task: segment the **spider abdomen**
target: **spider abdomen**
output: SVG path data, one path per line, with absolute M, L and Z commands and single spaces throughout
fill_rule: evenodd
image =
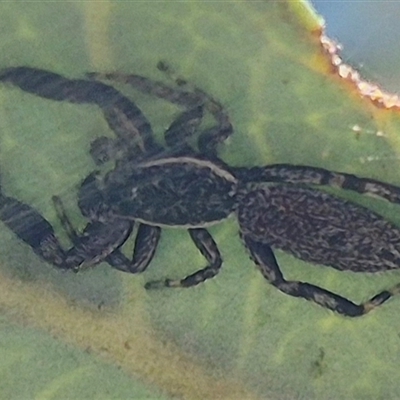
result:
M 400 229 L 377 214 L 366 208 L 324 192 L 287 185 L 274 185 L 253 190 L 245 196 L 239 207 L 238 214 L 241 231 L 256 241 L 278 248 L 308 262 L 330 266 L 340 270 L 349 270 L 363 272 L 374 272 L 400 268 Z

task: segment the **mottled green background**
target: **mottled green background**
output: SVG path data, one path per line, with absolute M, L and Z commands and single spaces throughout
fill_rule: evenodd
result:
M 210 229 L 224 257 L 224 266 L 217 278 L 190 290 L 144 291 L 144 282 L 165 277 L 182 277 L 205 264 L 185 231 L 165 230 L 155 258 L 147 272 L 137 277 L 116 271 L 104 265 L 77 275 L 57 271 L 40 261 L 27 246 L 19 242 L 4 226 L 0 226 L 0 397 L 9 399 L 32 398 L 42 399 L 203 398 L 322 399 L 395 399 L 400 397 L 400 319 L 400 299 L 394 299 L 376 311 L 360 319 L 344 318 L 311 303 L 286 296 L 267 284 L 251 262 L 240 240 L 234 217 Z M 396 111 L 378 110 L 331 73 L 318 45 L 317 22 L 312 22 L 301 2 L 256 2 L 130 2 L 4 2 L 0 4 L 0 67 L 28 65 L 78 77 L 92 70 L 133 72 L 157 79 L 166 79 L 155 67 L 159 60 L 166 60 L 178 73 L 219 99 L 229 111 L 236 133 L 221 149 L 221 157 L 232 165 L 252 166 L 279 162 L 311 165 L 340 170 L 399 184 L 400 119 Z M 90 141 L 101 135 L 112 135 L 97 107 L 52 103 L 5 85 L 0 87 L 0 168 L 3 191 L 38 208 L 60 231 L 51 202 L 53 193 L 62 196 L 76 225 L 85 226 L 75 202 L 79 182 L 95 167 L 88 153 Z M 346 273 L 307 264 L 277 251 L 278 259 L 287 278 L 312 282 L 360 302 L 400 281 L 400 273 L 373 276 Z M 180 110 L 164 102 L 121 87 L 144 110 L 159 137 Z M 378 211 L 400 225 L 399 207 L 349 194 L 344 195 Z M 355 125 L 361 126 L 358 135 L 351 129 Z

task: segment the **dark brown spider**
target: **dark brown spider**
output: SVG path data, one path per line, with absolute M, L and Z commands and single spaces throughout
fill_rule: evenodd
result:
M 116 139 L 98 138 L 92 145 L 92 154 L 98 165 L 112 158 L 116 165 L 102 177 L 96 170 L 83 181 L 78 196 L 78 204 L 82 213 L 90 221 L 81 235 L 70 224 L 59 197 L 54 200 L 59 216 L 74 246 L 66 252 L 60 245 L 50 224 L 32 207 L 4 194 L 0 197 L 0 219 L 42 258 L 59 268 L 77 270 L 84 266 L 106 261 L 113 267 L 125 272 L 136 273 L 145 270 L 154 256 L 163 227 L 187 228 L 192 240 L 209 263 L 206 267 L 180 280 L 166 280 L 146 283 L 146 288 L 173 287 L 189 287 L 215 276 L 222 265 L 222 259 L 216 244 L 206 228 L 236 213 L 240 227 L 240 234 L 253 259 L 269 282 L 285 293 L 310 300 L 347 316 L 360 316 L 381 304 L 399 291 L 399 285 L 378 294 L 365 303 L 358 305 L 338 295 L 309 283 L 285 280 L 279 268 L 272 249 L 278 248 L 310 262 L 356 272 L 375 272 L 400 268 L 400 229 L 369 209 L 304 185 L 325 185 L 377 196 L 396 203 L 400 203 L 400 188 L 374 180 L 312 167 L 281 164 L 250 168 L 230 167 L 216 156 L 217 148 L 233 131 L 227 113 L 219 103 L 197 88 L 188 91 L 184 81 L 178 89 L 135 75 L 109 74 L 90 74 L 90 80 L 68 79 L 51 72 L 25 67 L 5 69 L 0 75 L 0 81 L 9 82 L 25 91 L 53 100 L 95 104 L 101 108 L 108 123 L 116 135 Z M 94 79 L 105 79 L 125 82 L 146 93 L 163 98 L 187 108 L 165 132 L 166 150 L 156 143 L 149 123 L 137 106 L 114 88 Z M 217 123 L 215 127 L 200 133 L 197 152 L 190 148 L 186 139 L 194 134 L 201 122 L 204 110 L 210 111 Z M 119 250 L 130 235 L 135 222 L 139 224 L 132 261 Z

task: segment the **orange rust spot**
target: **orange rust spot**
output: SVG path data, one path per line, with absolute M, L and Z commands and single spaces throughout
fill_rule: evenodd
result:
M 340 56 L 340 52 L 342 49 L 341 45 L 328 37 L 323 32 L 320 36 L 320 42 L 325 52 L 330 58 L 330 62 L 333 73 L 351 84 L 351 85 L 361 97 L 368 98 L 372 103 L 380 108 L 400 110 L 400 98 L 397 94 L 393 94 L 385 91 L 378 85 L 367 81 L 362 78 L 359 72 L 349 65 L 343 62 L 342 58 Z
M 322 26 L 319 27 L 314 29 L 310 31 L 311 35 L 316 37 L 319 38 L 324 34 L 324 27 Z

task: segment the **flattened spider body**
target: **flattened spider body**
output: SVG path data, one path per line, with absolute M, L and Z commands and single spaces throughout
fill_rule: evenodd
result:
M 163 227 L 185 228 L 196 246 L 207 261 L 207 266 L 182 279 L 148 282 L 146 289 L 165 287 L 191 287 L 213 277 L 220 271 L 222 259 L 216 243 L 205 227 L 220 222 L 234 213 L 238 219 L 241 237 L 252 258 L 268 281 L 284 293 L 309 300 L 347 316 L 360 316 L 380 305 L 400 291 L 400 284 L 379 293 L 366 302 L 358 305 L 343 297 L 307 282 L 286 281 L 271 249 L 278 248 L 308 262 L 356 272 L 376 272 L 400 268 L 400 229 L 369 209 L 317 190 L 315 186 L 324 185 L 376 196 L 400 204 L 400 187 L 369 179 L 313 167 L 282 164 L 248 168 L 230 167 L 217 158 L 217 146 L 234 132 L 226 111 L 217 101 L 196 87 L 188 92 L 182 78 L 176 88 L 135 75 L 89 73 L 91 80 L 69 79 L 52 72 L 25 67 L 7 68 L 0 73 L 0 81 L 10 83 L 27 92 L 49 99 L 80 104 L 93 104 L 100 108 L 109 126 L 116 135 L 115 139 L 100 137 L 92 143 L 90 152 L 97 166 L 112 159 L 116 165 L 102 177 L 97 170 L 82 181 L 77 198 L 80 211 L 89 221 L 82 233 L 77 232 L 70 222 L 59 197 L 53 197 L 58 216 L 73 245 L 69 250 L 63 250 L 50 223 L 34 208 L 0 192 L 0 220 L 43 259 L 59 268 L 77 271 L 86 265 L 95 265 L 103 261 L 124 272 L 137 273 L 145 270 L 154 256 Z M 150 124 L 137 106 L 113 87 L 93 79 L 111 80 L 129 84 L 142 92 L 162 98 L 186 109 L 170 126 L 165 133 L 166 150 L 155 142 Z M 216 126 L 201 132 L 198 138 L 198 153 L 189 147 L 186 140 L 198 130 L 205 110 L 216 120 Z M 131 235 L 135 222 L 138 226 L 133 256 L 129 260 L 119 249 Z M 303 186 L 314 185 L 313 189 Z
M 274 248 L 280 249 L 310 263 L 326 265 L 339 270 L 350 270 L 356 272 L 376 272 L 400 268 L 400 229 L 377 214 L 368 209 L 337 197 L 317 190 L 295 187 L 283 184 L 265 187 L 252 191 L 246 195 L 239 205 L 238 216 L 241 232 L 257 242 L 264 243 Z

